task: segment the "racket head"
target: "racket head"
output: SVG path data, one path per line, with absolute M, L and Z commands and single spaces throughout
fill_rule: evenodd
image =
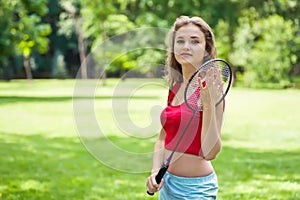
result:
M 202 111 L 202 109 L 200 97 L 200 88 L 199 84 L 198 77 L 201 77 L 202 81 L 205 81 L 201 84 L 206 84 L 205 79 L 206 74 L 209 69 L 213 68 L 214 70 L 214 74 L 215 78 L 219 78 L 216 76 L 221 76 L 219 77 L 223 85 L 221 98 L 216 102 L 215 106 L 217 106 L 223 101 L 229 90 L 231 85 L 232 77 L 232 71 L 230 66 L 225 60 L 218 58 L 214 59 L 209 60 L 200 66 L 192 76 L 191 76 L 185 89 L 184 96 L 184 100 L 188 108 L 196 112 L 198 112 Z

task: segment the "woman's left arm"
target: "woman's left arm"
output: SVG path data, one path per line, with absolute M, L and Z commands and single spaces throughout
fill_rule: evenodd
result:
M 219 100 L 222 95 L 222 83 L 219 78 L 215 78 L 213 70 L 209 70 L 206 75 L 205 85 L 203 85 L 199 77 L 199 82 L 201 89 L 201 96 L 200 94 L 202 104 L 203 112 L 202 126 L 201 137 L 201 144 L 202 152 L 204 159 L 209 160 L 214 159 L 221 150 L 222 146 L 221 139 L 221 130 L 223 118 L 224 106 L 224 101 L 217 106 L 215 106 L 216 102 Z
M 221 150 L 222 146 L 221 139 L 221 129 L 223 118 L 223 105 L 222 103 L 215 107 L 216 106 L 203 107 L 202 131 L 201 134 L 201 146 L 203 155 L 205 160 L 210 160 L 214 159 Z

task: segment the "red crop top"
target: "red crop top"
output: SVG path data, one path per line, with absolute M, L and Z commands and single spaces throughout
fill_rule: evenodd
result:
M 175 147 L 184 130 L 193 114 L 193 111 L 187 107 L 188 106 L 184 103 L 176 106 L 172 105 L 172 101 L 180 87 L 180 83 L 176 83 L 173 88 L 169 92 L 168 101 L 168 105 L 162 112 L 160 117 L 163 129 L 164 129 L 166 134 L 165 141 L 165 148 L 172 151 Z M 202 112 L 197 112 L 191 122 L 185 134 L 179 144 L 176 150 L 177 152 L 181 152 L 189 154 L 198 155 L 203 156 L 201 149 L 201 140 L 202 118 Z

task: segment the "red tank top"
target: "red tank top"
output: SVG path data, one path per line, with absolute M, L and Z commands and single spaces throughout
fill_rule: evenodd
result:
M 169 90 L 168 100 L 168 104 L 166 108 L 162 112 L 160 117 L 163 129 L 164 129 L 166 134 L 165 141 L 165 148 L 172 151 L 175 147 L 178 141 L 192 116 L 194 111 L 188 108 L 186 104 L 184 103 L 176 106 L 172 105 L 172 101 L 180 87 L 180 83 L 176 83 L 173 88 Z M 203 156 L 201 149 L 201 140 L 202 118 L 202 112 L 197 112 L 191 122 L 185 134 L 179 144 L 176 150 L 177 152 L 181 152 L 189 154 L 198 155 Z

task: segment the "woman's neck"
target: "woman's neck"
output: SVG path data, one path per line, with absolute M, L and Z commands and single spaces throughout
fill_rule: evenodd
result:
M 182 73 L 184 81 L 185 82 L 189 81 L 190 77 L 195 73 L 196 69 L 196 67 L 192 65 L 185 65 L 183 66 L 182 67 Z

